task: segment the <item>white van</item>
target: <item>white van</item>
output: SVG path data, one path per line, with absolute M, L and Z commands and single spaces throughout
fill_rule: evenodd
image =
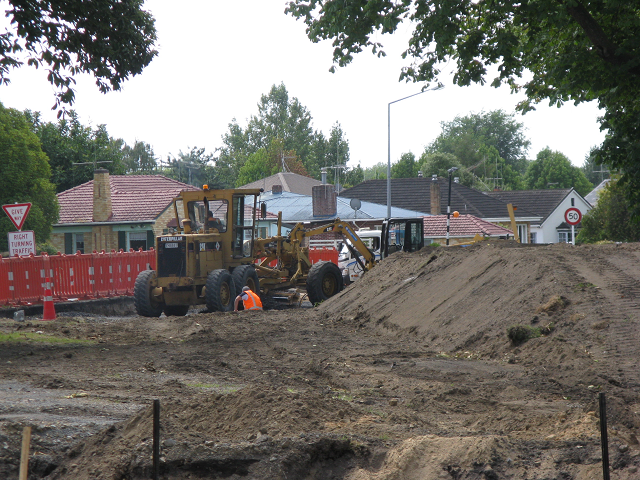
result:
M 344 284 L 347 285 L 360 278 L 363 272 L 362 268 L 346 244 L 343 243 L 339 251 L 338 265 L 342 273 Z M 381 259 L 380 249 L 381 245 L 382 231 L 378 230 L 361 229 L 357 231 L 357 234 L 365 245 L 374 253 L 376 262 Z

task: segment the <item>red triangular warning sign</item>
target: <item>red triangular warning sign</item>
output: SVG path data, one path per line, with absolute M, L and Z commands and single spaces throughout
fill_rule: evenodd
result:
M 3 205 L 2 207 L 11 220 L 15 227 L 20 231 L 25 221 L 30 208 L 32 204 L 30 203 L 18 204 L 14 204 Z

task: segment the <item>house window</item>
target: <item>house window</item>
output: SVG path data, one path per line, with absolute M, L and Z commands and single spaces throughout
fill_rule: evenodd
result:
M 519 225 L 517 226 L 518 230 L 518 234 L 521 243 L 527 243 L 528 236 L 527 231 L 527 225 Z
M 74 252 L 81 251 L 79 252 L 84 253 L 84 235 L 85 234 L 82 233 L 78 234 L 74 234 Z
M 572 207 L 575 206 L 575 199 L 573 198 L 571 198 L 571 205 Z
M 533 244 L 537 243 L 537 232 L 531 232 L 530 235 L 530 243 Z
M 147 250 L 147 232 L 130 232 L 129 235 L 129 248 L 136 250 L 140 248 L 143 250 Z
M 572 243 L 572 240 L 571 231 L 558 231 L 558 243 Z
M 258 237 L 263 239 L 267 238 L 268 234 L 268 227 L 258 227 L 257 232 L 258 230 Z

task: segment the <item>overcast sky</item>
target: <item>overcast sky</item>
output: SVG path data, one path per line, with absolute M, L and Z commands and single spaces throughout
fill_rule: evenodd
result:
M 122 138 L 132 146 L 137 139 L 151 144 L 157 156 L 176 155 L 193 147 L 204 147 L 209 153 L 221 146 L 221 138 L 234 117 L 243 128 L 256 113 L 261 94 L 267 94 L 274 84 L 284 83 L 291 97 L 297 97 L 313 116 L 313 127 L 329 136 L 332 125 L 340 123 L 350 144 L 350 167 L 360 163 L 363 168 L 388 160 L 388 103 L 420 91 L 422 85 L 401 83 L 398 79 L 403 61 L 399 56 L 406 47 L 410 26 L 403 26 L 398 34 L 381 36 L 376 40 L 383 43 L 388 56 L 380 60 L 367 50 L 359 54 L 351 65 L 330 74 L 332 48 L 329 41 L 313 45 L 306 36 L 304 23 L 284 14 L 285 2 L 281 0 L 235 0 L 231 2 L 192 0 L 178 3 L 167 0 L 147 0 L 144 5 L 156 19 L 159 55 L 141 74 L 124 83 L 121 91 L 100 95 L 91 76 L 78 77 L 75 107 L 84 125 L 106 124 L 110 136 Z M 391 159 L 393 164 L 404 152 L 413 152 L 417 158 L 441 131 L 440 124 L 459 116 L 499 109 L 512 113 L 520 97 L 510 94 L 508 88 L 496 89 L 489 86 L 455 87 L 448 78 L 444 89 L 425 93 L 391 105 Z M 559 109 L 543 104 L 534 112 L 517 116 L 531 142 L 529 159 L 548 146 L 567 155 L 574 165 L 581 166 L 591 147 L 599 144 L 603 138 L 597 120 L 599 113 L 596 104 L 566 105 Z M 7 107 L 40 111 L 45 120 L 55 121 L 53 89 L 46 80 L 45 71 L 24 67 L 11 72 L 11 86 L 0 86 L 0 101 Z M 0 0 L 0 12 L 7 10 L 7 2 Z

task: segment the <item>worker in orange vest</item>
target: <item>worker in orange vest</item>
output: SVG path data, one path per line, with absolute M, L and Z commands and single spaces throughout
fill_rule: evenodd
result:
M 242 290 L 241 294 L 236 297 L 234 304 L 234 311 L 237 312 L 239 303 L 242 299 L 244 307 L 244 310 L 262 310 L 262 303 L 260 297 L 255 293 L 246 285 Z

